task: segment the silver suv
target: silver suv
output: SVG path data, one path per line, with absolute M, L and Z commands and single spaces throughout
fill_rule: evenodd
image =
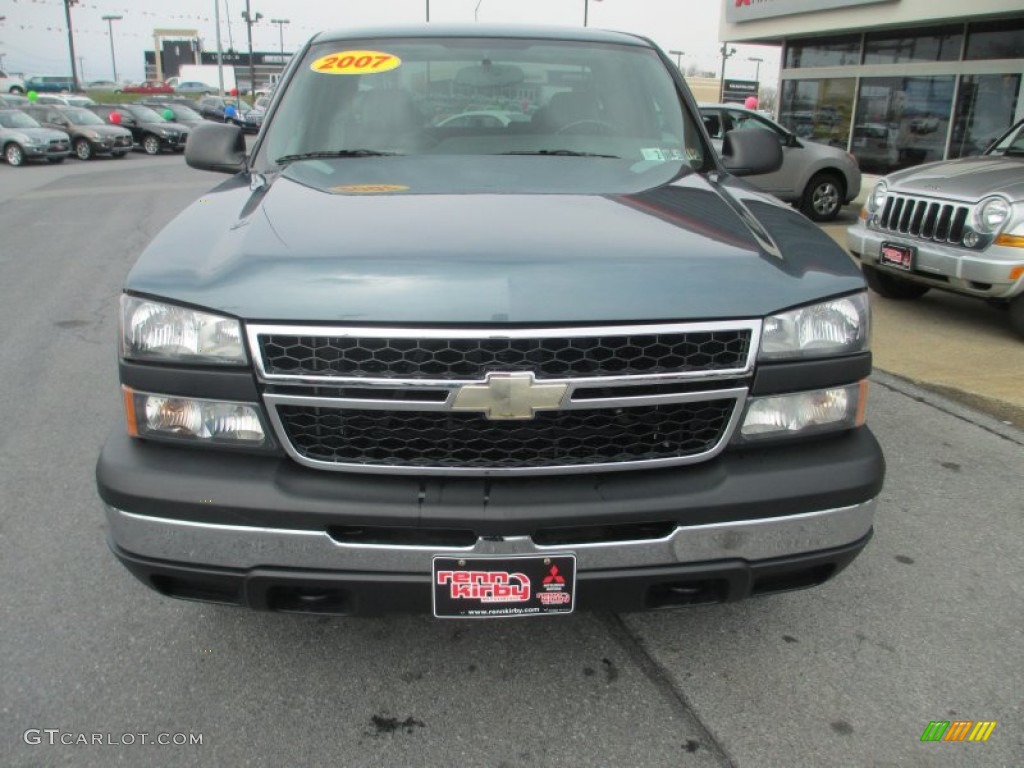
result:
M 799 138 L 782 126 L 753 111 L 734 104 L 701 104 L 699 108 L 706 128 L 716 149 L 721 153 L 724 134 L 738 128 L 757 128 L 776 133 L 783 150 L 783 165 L 776 172 L 747 177 L 747 181 L 783 200 L 795 204 L 813 221 L 834 221 L 843 206 L 859 194 L 861 186 L 861 174 L 856 158 L 845 150 Z
M 889 299 L 914 299 L 935 288 L 1009 304 L 1010 322 L 1015 332 L 1024 337 L 1024 121 L 1018 122 L 981 156 L 913 167 L 884 177 L 871 193 L 856 225 L 847 230 L 848 248 L 862 259 L 863 272 L 871 289 Z

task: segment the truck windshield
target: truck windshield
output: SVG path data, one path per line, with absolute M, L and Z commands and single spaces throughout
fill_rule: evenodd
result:
M 329 41 L 313 46 L 298 65 L 258 151 L 254 167 L 268 170 L 306 157 L 388 155 L 553 155 L 586 158 L 616 158 L 638 163 L 676 163 L 702 168 L 706 151 L 667 68 L 654 49 L 641 45 L 573 41 L 489 38 Z

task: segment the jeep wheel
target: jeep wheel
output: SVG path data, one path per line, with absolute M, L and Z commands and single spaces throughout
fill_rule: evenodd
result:
M 93 151 L 90 143 L 85 139 L 79 139 L 75 142 L 74 149 L 76 156 L 81 160 L 85 161 L 91 159 L 93 156 Z
M 1009 317 L 1012 330 L 1019 336 L 1024 338 L 1024 293 L 1011 300 L 1009 304 Z
M 146 153 L 150 155 L 157 155 L 160 151 L 160 140 L 154 135 L 151 134 L 146 136 L 143 142 L 143 148 Z
M 10 143 L 5 149 L 4 153 L 7 163 L 14 167 L 21 166 L 24 162 L 24 154 L 20 146 L 15 143 Z
M 800 203 L 800 210 L 811 219 L 818 222 L 834 220 L 838 215 L 843 203 L 843 199 L 845 192 L 845 186 L 841 178 L 832 173 L 823 172 L 813 176 L 806 187 Z
M 865 265 L 862 270 L 868 286 L 882 297 L 895 300 L 906 300 L 919 298 L 930 290 L 929 286 L 913 282 L 900 278 Z
M 11 87 L 9 91 L 11 94 L 15 94 L 20 95 L 24 94 L 24 90 L 20 87 L 15 85 Z

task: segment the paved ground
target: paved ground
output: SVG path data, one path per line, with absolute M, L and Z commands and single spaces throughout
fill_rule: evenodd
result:
M 462 624 L 419 618 L 348 620 L 261 614 L 161 599 L 135 582 L 108 554 L 91 472 L 100 445 L 119 414 L 115 359 L 115 306 L 121 280 L 139 250 L 174 213 L 224 177 L 188 171 L 177 157 L 19 169 L 0 166 L 0 328 L 0 515 L 0 658 L 0 764 L 14 766 L 342 765 L 347 766 L 1015 766 L 1024 752 L 1024 568 L 1019 554 L 1024 528 L 1019 478 L 1024 474 L 1024 431 L 884 373 L 876 377 L 869 418 L 886 452 L 889 468 L 874 541 L 846 573 L 820 589 L 733 604 L 650 614 L 592 614 L 549 620 Z M 28 729 L 91 734 L 202 733 L 198 746 L 99 745 L 26 744 Z M 997 720 L 999 724 L 986 744 L 922 744 L 919 738 L 930 720 Z M 875 351 L 883 355 L 886 315 L 881 313 Z M 977 343 L 992 344 L 994 330 Z

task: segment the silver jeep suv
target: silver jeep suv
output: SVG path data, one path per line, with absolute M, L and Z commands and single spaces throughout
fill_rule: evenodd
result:
M 889 299 L 914 299 L 935 288 L 1009 304 L 1010 323 L 1016 333 L 1024 337 L 1024 121 L 1020 121 L 980 156 L 913 167 L 882 178 L 871 193 L 856 225 L 847 230 L 848 248 L 862 260 L 863 272 L 871 289 Z

